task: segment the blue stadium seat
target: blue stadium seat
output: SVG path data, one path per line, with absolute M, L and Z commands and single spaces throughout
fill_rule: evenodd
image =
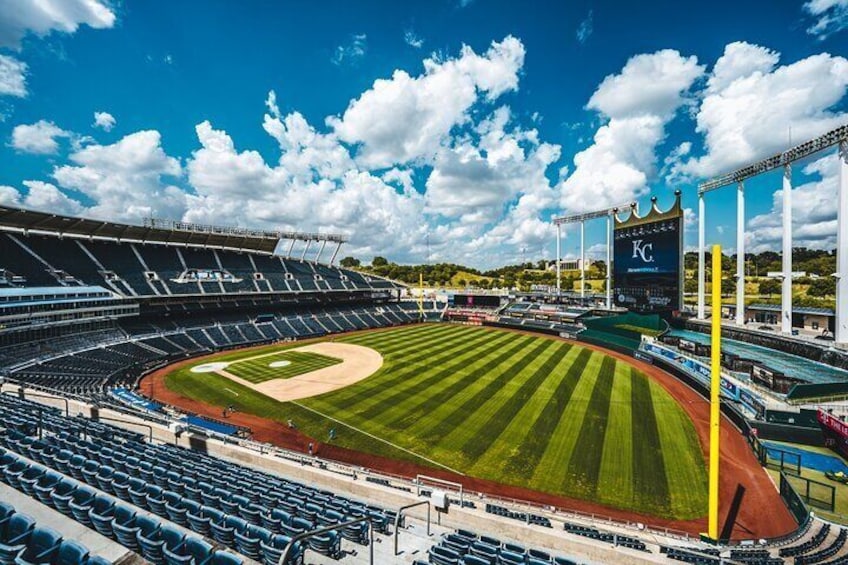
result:
M 184 501 L 184 505 L 190 502 L 197 505 L 197 508 L 188 508 L 186 515 L 188 526 L 194 531 L 204 536 L 209 536 L 211 532 L 211 528 L 210 524 L 213 519 L 220 522 L 223 518 L 223 513 L 215 509 L 203 506 L 193 501 Z
M 51 471 L 48 471 L 39 478 L 33 488 L 36 498 L 45 505 L 53 506 L 51 494 L 62 479 L 61 475 Z
M 470 548 L 470 554 L 489 560 L 494 563 L 498 556 L 498 548 L 488 543 L 481 541 L 475 541 Z
M 206 565 L 212 560 L 213 554 L 213 549 L 212 545 L 196 537 L 190 537 L 173 547 L 168 546 L 168 543 L 164 548 L 164 557 L 167 565 Z
M 23 551 L 35 527 L 35 521 L 28 516 L 18 513 L 16 513 L 1 521 L 0 522 L 0 564 L 5 565 L 11 565 L 18 554 Z
M 137 535 L 141 528 L 137 523 L 135 511 L 129 507 L 118 503 L 115 508 L 111 526 L 116 540 L 122 545 L 136 552 L 140 550 L 137 539 Z
M 330 531 L 323 534 L 314 535 L 306 539 L 308 546 L 315 551 L 334 559 L 337 559 L 341 557 L 340 543 L 341 537 L 336 531 Z
M 458 565 L 460 557 L 458 553 L 450 549 L 436 545 L 430 548 L 428 552 L 430 562 L 436 565 Z
M 72 499 L 74 493 L 77 489 L 76 484 L 68 480 L 63 479 L 55 486 L 50 495 L 53 507 L 65 515 L 73 518 L 70 508 L 70 502 Z
M 149 561 L 157 565 L 161 565 L 164 561 L 163 549 L 164 541 L 160 535 L 162 528 L 159 521 L 147 516 L 136 516 L 135 523 L 139 528 L 136 533 L 136 537 L 141 554 Z
M 264 565 L 276 565 L 278 564 L 287 545 L 291 542 L 291 538 L 282 534 L 276 534 L 271 537 L 270 543 L 261 542 L 260 545 L 262 552 L 262 561 Z M 298 542 L 292 548 L 289 555 L 289 560 L 285 565 L 302 562 L 303 549 Z
M 20 490 L 20 478 L 29 467 L 28 464 L 21 460 L 17 460 L 4 469 L 5 482 L 17 490 Z
M 219 520 L 210 522 L 211 534 L 214 540 L 223 545 L 230 547 L 234 546 L 234 532 L 239 525 L 242 529 L 248 524 L 241 518 L 224 514 Z
M 498 565 L 523 565 L 525 562 L 525 556 L 517 553 L 506 550 L 503 550 L 499 552 L 497 560 Z
M 112 522 L 115 512 L 115 501 L 102 495 L 98 495 L 94 500 L 88 512 L 90 520 L 94 528 L 101 534 L 110 538 L 114 538 L 114 534 L 112 526 Z
M 93 526 L 88 513 L 94 502 L 96 495 L 95 491 L 85 486 L 81 486 L 75 490 L 71 497 L 69 504 L 71 515 L 75 520 L 87 526 Z
M 218 550 L 213 553 L 210 565 L 243 565 L 243 560 L 239 557 L 231 553 L 223 551 Z
M 86 565 L 89 558 L 89 550 L 84 546 L 73 540 L 63 540 L 57 552 L 53 558 L 50 565 Z
M 261 559 L 261 543 L 269 543 L 273 534 L 264 528 L 249 524 L 244 530 L 234 530 L 234 536 L 235 548 L 239 553 L 257 561 Z
M 32 465 L 22 473 L 19 479 L 20 489 L 26 494 L 31 497 L 35 498 L 35 486 L 40 478 L 44 475 L 46 470 L 43 468 Z
M 57 554 L 62 540 L 62 535 L 50 528 L 40 526 L 35 527 L 26 545 L 26 548 L 16 557 L 15 562 L 18 565 L 33 565 L 52 562 L 53 556 Z

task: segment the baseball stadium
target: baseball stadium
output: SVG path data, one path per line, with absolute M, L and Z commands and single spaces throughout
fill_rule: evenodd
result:
M 708 565 L 848 565 L 848 60 L 822 51 L 848 29 L 845 0 L 803 2 L 804 24 L 775 24 L 787 6 L 770 4 L 761 19 L 817 54 L 783 64 L 778 51 L 736 40 L 712 66 L 672 49 L 625 57 L 626 27 L 652 43 L 657 20 L 684 45 L 716 30 L 693 3 L 684 25 L 648 3 L 630 11 L 592 2 L 563 47 L 560 19 L 573 3 L 446 2 L 406 3 L 176 2 L 89 0 L 0 1 L 0 129 L 10 126 L 0 150 L 0 565 L 646 565 L 674 562 Z M 253 140 L 238 111 L 243 91 L 265 92 L 262 142 L 244 150 L 219 123 Z M 548 112 L 550 125 L 525 101 L 532 95 L 559 109 L 581 96 L 580 114 Z M 156 108 L 160 129 L 140 129 L 139 104 Z M 627 61 L 619 73 L 607 75 L 600 52 Z M 469 38 L 453 56 L 450 26 Z M 171 133 L 190 119 L 197 139 Z M 560 59 L 584 68 L 583 79 Z M 414 58 L 421 74 L 403 71 Z M 511 33 L 528 27 L 526 43 Z M 579 89 L 598 78 L 594 94 Z
M 455 292 L 448 296 L 335 263 L 346 236 L 171 223 L 121 224 L 10 207 L 0 208 L 2 382 L 4 511 L 21 534 L 23 556 L 56 520 L 109 561 L 315 563 L 651 563 L 668 559 L 699 563 L 840 562 L 848 530 L 841 526 L 842 472 L 809 461 L 838 461 L 848 429 L 840 418 L 846 384 L 838 357 L 825 358 L 812 342 L 722 326 L 721 316 L 701 316 L 705 292 L 688 315 L 682 299 L 683 212 L 679 194 L 666 211 L 654 200 L 645 213 L 636 204 L 554 219 L 558 234 L 566 224 L 605 221 L 611 226 L 605 294 L 561 289 L 538 292 Z M 813 363 L 824 366 L 816 382 L 799 369 Z M 828 140 L 793 148 L 796 152 L 820 150 Z M 703 185 L 705 192 L 727 184 L 719 179 Z M 720 251 L 713 250 L 713 269 L 721 270 Z M 845 127 L 830 136 L 844 143 Z

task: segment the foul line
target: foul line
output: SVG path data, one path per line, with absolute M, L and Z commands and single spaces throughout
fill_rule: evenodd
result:
M 346 427 L 386 444 L 392 447 L 410 454 L 420 459 L 457 474 L 465 476 L 465 474 L 455 469 L 423 456 L 401 446 L 395 444 L 351 425 L 306 406 L 296 401 L 288 401 L 293 404 Z

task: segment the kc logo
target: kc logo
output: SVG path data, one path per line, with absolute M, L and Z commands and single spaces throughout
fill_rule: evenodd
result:
M 633 253 L 632 258 L 640 257 L 642 261 L 646 263 L 655 262 L 652 253 L 653 243 L 643 243 L 642 239 L 633 241 Z

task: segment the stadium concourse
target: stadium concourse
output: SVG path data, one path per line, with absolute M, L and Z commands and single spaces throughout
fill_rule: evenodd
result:
M 734 537 L 754 538 L 743 544 L 712 546 L 699 542 L 694 525 L 683 532 L 652 521 L 608 520 L 549 503 L 501 499 L 470 478 L 463 490 L 433 479 L 394 476 L 368 465 L 332 461 L 339 453 L 324 445 L 316 456 L 305 453 L 313 440 L 278 425 L 283 447 L 266 441 L 261 425 L 236 412 L 225 419 L 199 406 L 188 411 L 151 401 L 167 391 L 150 376 L 138 395 L 138 379 L 164 367 L 225 350 L 440 319 L 440 312 L 400 300 L 402 285 L 333 265 L 344 238 L 323 234 L 278 233 L 181 224 L 127 225 L 0 207 L 0 479 L 0 563 L 101 564 L 147 562 L 158 564 L 321 563 L 547 564 L 584 563 L 658 563 L 668 559 L 697 563 L 842 562 L 848 531 L 811 517 L 786 525 L 785 506 L 763 505 L 760 523 L 745 515 Z M 646 366 L 686 409 L 702 435 L 704 404 L 675 378 Z M 734 446 L 743 438 L 727 423 L 723 430 L 731 459 L 745 472 L 754 472 Z M 758 501 L 764 483 L 728 472 Z M 327 244 L 335 250 L 326 263 L 320 259 Z M 775 539 L 759 540 L 758 530 Z

